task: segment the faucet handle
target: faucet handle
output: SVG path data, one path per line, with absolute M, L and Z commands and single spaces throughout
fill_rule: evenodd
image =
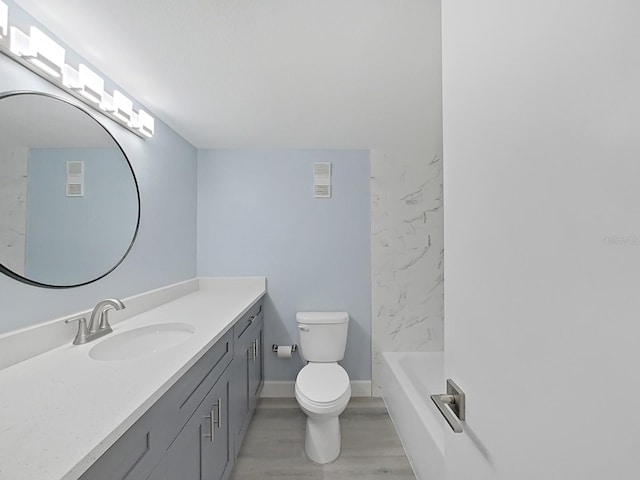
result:
M 102 312 L 99 319 L 99 326 L 98 331 L 107 330 L 110 332 L 113 331 L 109 322 L 108 315 L 109 310 L 113 309 L 116 307 L 107 306 Z
M 65 320 L 65 324 L 70 324 L 73 322 L 79 322 L 79 329 L 80 327 L 81 329 L 83 324 L 86 328 L 86 317 L 77 317 L 79 318 L 67 319 Z
M 89 332 L 86 321 L 86 317 L 81 317 L 77 318 L 64 320 L 67 325 L 73 322 L 78 322 L 78 330 L 74 339 L 73 344 L 76 345 L 86 343 Z

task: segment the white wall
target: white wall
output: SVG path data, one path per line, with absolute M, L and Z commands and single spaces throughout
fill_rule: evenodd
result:
M 0 158 L 2 159 L 0 175 L 0 216 L 3 220 L 0 224 L 0 257 L 5 267 L 19 274 L 24 274 L 26 243 L 25 239 L 26 229 L 28 150 L 6 147 L 0 150 Z
M 637 479 L 640 423 L 635 404 L 640 394 L 640 322 L 640 43 L 638 39 L 640 3 L 631 1 L 559 0 L 528 1 L 518 0 L 452 0 L 443 3 L 443 45 L 446 290 L 445 352 L 447 374 L 467 392 L 467 421 L 464 435 L 447 434 L 446 448 L 447 466 L 451 480 Z
M 419 3 L 414 20 L 420 22 L 420 35 L 403 44 L 403 50 L 397 54 L 411 56 L 415 64 L 420 66 L 420 86 L 410 106 L 405 107 L 402 114 L 395 113 L 396 128 L 379 135 L 371 145 L 371 229 L 373 390 L 374 395 L 381 395 L 381 353 L 387 351 L 443 351 L 443 286 L 442 137 L 441 9 L 439 0 L 426 0 Z
M 374 150 L 371 156 L 371 221 L 371 241 L 373 388 L 374 395 L 381 396 L 381 353 L 387 351 L 442 351 L 444 338 L 443 311 L 444 267 L 442 201 L 442 163 L 439 107 L 430 133 L 433 138 L 431 145 L 413 150 L 408 149 Z

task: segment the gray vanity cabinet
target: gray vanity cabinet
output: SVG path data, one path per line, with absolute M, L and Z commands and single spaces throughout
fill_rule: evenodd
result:
M 254 410 L 262 384 L 263 368 L 262 302 L 258 302 L 189 369 L 172 387 L 83 474 L 80 480 L 225 480 L 229 477 L 240 442 Z
M 166 456 L 165 456 L 146 480 L 168 480 L 166 468 Z
M 162 458 L 164 454 L 162 418 L 166 412 L 160 408 L 152 408 L 146 413 L 103 455 L 82 475 L 81 480 L 146 480 L 155 466 Z
M 256 407 L 258 399 L 263 383 L 264 360 L 263 321 L 262 304 L 259 304 L 249 311 L 245 321 L 238 322 L 234 327 L 234 357 L 232 365 L 233 379 L 231 386 L 231 424 L 233 429 L 232 438 L 236 455 L 238 453 L 251 418 Z
M 233 457 L 230 449 L 231 445 L 229 441 L 229 369 L 223 376 L 218 380 L 167 451 L 166 460 L 166 475 L 167 479 L 192 480 L 218 480 L 226 477 L 231 470 Z

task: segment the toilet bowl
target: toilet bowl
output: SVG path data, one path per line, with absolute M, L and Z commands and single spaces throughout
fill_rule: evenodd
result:
M 339 416 L 345 409 L 351 397 L 351 391 L 349 379 L 346 371 L 336 363 L 310 363 L 299 372 L 295 385 L 295 396 L 302 410 L 307 416 L 305 436 L 305 450 L 309 459 L 316 463 L 323 464 L 332 462 L 339 456 L 341 445 L 341 435 L 339 421 Z
M 337 362 L 343 358 L 345 353 L 349 316 L 346 312 L 299 312 L 296 317 L 300 334 L 300 350 L 303 357 L 309 363 L 298 372 L 295 384 L 295 396 L 302 410 L 307 416 L 305 436 L 305 450 L 310 460 L 323 465 L 333 461 L 340 455 L 341 439 L 339 416 L 345 409 L 351 396 L 351 388 L 348 374 Z

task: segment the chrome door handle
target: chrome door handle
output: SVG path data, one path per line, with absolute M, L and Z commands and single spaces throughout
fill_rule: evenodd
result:
M 431 395 L 430 397 L 449 425 L 455 433 L 463 433 L 463 428 L 462 423 L 465 419 L 465 393 L 451 379 L 447 379 L 447 394 L 443 394 Z

